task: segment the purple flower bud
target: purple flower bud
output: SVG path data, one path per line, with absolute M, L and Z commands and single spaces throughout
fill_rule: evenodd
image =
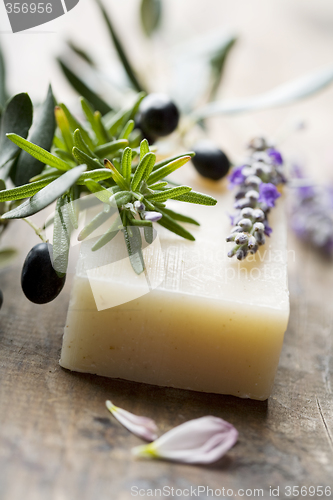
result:
M 247 218 L 242 218 L 238 223 L 239 226 L 243 228 L 243 231 L 250 231 L 250 230 L 252 227 L 252 222 L 251 220 Z
M 157 222 L 162 218 L 162 214 L 160 212 L 150 211 L 146 211 L 148 212 L 144 212 L 144 219 L 153 222 Z
M 259 193 L 257 191 L 253 190 L 249 190 L 246 194 L 246 198 L 254 200 L 258 200 L 259 196 Z
M 228 185 L 232 188 L 243 183 L 245 179 L 245 177 L 242 172 L 244 165 L 241 166 L 235 167 L 234 167 L 231 172 L 231 173 L 228 178 L 230 184 Z
M 145 205 L 140 201 L 138 200 L 134 202 L 134 208 L 139 212 L 141 212 L 145 210 Z
M 264 212 L 260 209 L 254 209 L 252 215 L 253 219 L 257 222 L 263 222 L 265 218 L 265 216 Z
M 254 210 L 250 207 L 247 207 L 241 210 L 241 214 L 242 218 L 251 218 L 253 215 Z
M 245 183 L 248 186 L 256 188 L 262 183 L 262 181 L 258 176 L 254 175 L 250 175 L 250 176 L 246 178 Z
M 261 202 L 265 203 L 268 207 L 272 207 L 271 208 L 275 206 L 275 200 L 281 196 L 281 195 L 278 191 L 275 185 L 271 183 L 262 183 L 259 187 L 259 196 L 258 201 Z
M 259 232 L 263 233 L 265 229 L 265 228 L 264 224 L 260 222 L 256 222 L 253 226 L 255 232 Z
M 281 153 L 274 148 L 270 148 L 267 152 L 270 157 L 275 165 L 282 165 L 283 163 L 283 159 Z
M 270 236 L 273 230 L 272 229 L 269 225 L 268 221 L 267 220 L 263 220 L 265 221 L 263 222 L 265 227 L 264 234 L 268 236 Z
M 243 245 L 248 242 L 248 237 L 247 235 L 243 233 L 239 233 L 235 238 L 235 240 L 234 240 L 237 245 Z
M 250 250 L 254 248 L 256 245 L 257 247 L 257 242 L 255 237 L 253 236 L 251 236 L 248 241 L 248 247 Z

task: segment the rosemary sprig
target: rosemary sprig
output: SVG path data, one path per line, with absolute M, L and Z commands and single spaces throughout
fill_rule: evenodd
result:
M 66 272 L 71 233 L 78 225 L 74 202 L 84 194 L 91 193 L 104 204 L 104 209 L 80 233 L 79 240 L 85 239 L 112 216 L 115 206 L 119 212 L 116 223 L 112 218 L 110 227 L 95 243 L 92 249 L 96 251 L 114 238 L 119 231 L 123 233 L 132 266 L 138 274 L 144 270 L 141 229 L 148 244 L 154 239 L 152 229 L 154 221 L 185 239 L 194 240 L 193 235 L 178 222 L 198 224 L 195 220 L 165 208 L 165 202 L 170 199 L 206 205 L 216 205 L 216 199 L 193 191 L 191 187 L 171 184 L 164 178 L 191 160 L 193 152 L 175 156 L 158 163 L 146 139 L 142 140 L 138 148 L 133 137 L 134 118 L 144 94 L 140 92 L 132 106 L 104 117 L 97 111 L 93 111 L 88 102 L 81 98 L 81 105 L 87 121 L 80 123 L 63 103 L 55 106 L 55 116 L 57 127 L 53 140 L 53 146 L 46 149 L 38 145 L 39 137 L 33 142 L 7 128 L 5 137 L 13 154 L 23 154 L 42 165 L 31 168 L 32 176 L 29 182 L 9 188 L 3 183 L 0 190 L 1 217 L 0 222 L 3 226 L 9 220 L 29 217 L 56 201 L 56 213 L 54 219 L 53 253 L 56 258 L 56 271 L 62 274 Z M 49 93 L 43 124 L 48 125 L 47 115 L 54 123 L 54 115 L 49 116 L 50 101 L 54 97 Z M 23 178 L 22 161 L 12 178 Z M 8 203 L 17 200 L 14 207 Z
M 230 216 L 233 228 L 226 241 L 235 243 L 234 247 L 227 253 L 230 258 L 236 255 L 237 259 L 242 260 L 249 254 L 255 254 L 259 247 L 265 243 L 265 236 L 269 236 L 273 230 L 268 223 L 268 216 L 270 209 L 274 207 L 276 199 L 281 196 L 276 186 L 286 182 L 283 172 L 283 160 L 281 154 L 263 138 L 256 138 L 250 144 L 251 153 L 244 164 L 233 169 L 229 178 L 231 186 L 238 187 L 235 197 L 234 208 L 238 209 L 234 215 Z

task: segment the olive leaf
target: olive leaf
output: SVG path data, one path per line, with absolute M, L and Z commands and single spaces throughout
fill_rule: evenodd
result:
M 198 121 L 210 116 L 228 114 L 234 114 L 286 105 L 310 96 L 330 85 L 333 81 L 333 68 L 332 66 L 281 85 L 263 94 L 240 100 L 227 102 L 221 101 L 210 103 L 196 110 L 193 114 L 193 118 Z
M 48 90 L 47 96 L 44 102 L 40 107 L 37 116 L 34 120 L 29 137 L 29 141 L 39 146 L 48 151 L 50 151 L 52 144 L 56 126 L 54 114 L 55 99 L 54 98 L 51 85 Z M 41 173 L 44 167 L 44 163 L 35 158 L 25 151 L 22 151 L 20 155 L 15 169 L 14 180 L 15 185 L 19 186 L 27 183 L 33 177 Z
M 57 201 L 54 219 L 53 240 L 53 266 L 56 272 L 60 274 L 65 274 L 67 270 L 70 245 L 70 240 L 73 227 L 72 226 L 69 213 L 69 203 L 61 196 Z
M 144 87 L 137 77 L 136 73 L 131 64 L 123 46 L 114 28 L 109 15 L 106 12 L 100 0 L 96 0 L 100 8 L 102 15 L 107 26 L 112 40 L 119 57 L 123 65 L 125 71 L 130 81 L 135 89 L 139 92 L 143 91 Z
M 2 217 L 2 219 L 16 219 L 30 216 L 40 211 L 49 205 L 66 192 L 79 178 L 86 169 L 86 165 L 80 165 L 70 170 L 62 175 L 42 189 L 31 198 L 25 201 L 20 205 L 12 210 L 5 213 Z
M 5 62 L 4 60 L 3 53 L 0 46 L 0 117 L 1 115 L 1 111 L 5 105 L 5 103 L 7 99 L 6 78 Z
M 172 95 L 177 104 L 186 112 L 190 112 L 199 100 L 210 90 L 212 78 L 216 78 L 216 85 L 219 84 L 224 64 L 229 54 L 235 40 L 235 35 L 215 30 L 208 34 L 198 37 L 176 47 L 172 53 L 174 69 L 175 67 Z M 221 70 L 220 74 L 215 72 L 216 69 Z
M 6 267 L 8 265 L 12 262 L 17 255 L 17 250 L 14 248 L 4 248 L 0 250 L 0 268 Z
M 89 87 L 69 68 L 65 62 L 58 58 L 58 62 L 64 74 L 69 82 L 76 91 L 94 106 L 94 108 L 99 110 L 103 115 L 107 113 L 112 110 L 112 107 L 107 103 Z
M 6 136 L 7 133 L 14 133 L 26 138 L 32 123 L 33 115 L 33 107 L 29 96 L 25 92 L 14 96 L 7 104 L 1 117 L 0 134 L 0 168 L 15 157 L 19 152 L 19 147 L 8 140 Z
M 95 65 L 94 61 L 93 60 L 87 52 L 80 47 L 74 42 L 72 40 L 68 40 L 67 43 L 70 49 L 76 54 L 89 64 L 94 67 Z
M 161 21 L 162 9 L 162 4 L 161 0 L 141 0 L 140 10 L 140 14 L 141 24 L 145 33 L 149 38 L 153 33 L 153 32 L 157 30 L 159 26 Z
M 229 54 L 235 43 L 237 38 L 232 36 L 227 38 L 221 46 L 217 49 L 215 55 L 214 53 L 210 60 L 211 68 L 211 87 L 209 95 L 209 101 L 215 99 L 223 74 L 226 62 Z

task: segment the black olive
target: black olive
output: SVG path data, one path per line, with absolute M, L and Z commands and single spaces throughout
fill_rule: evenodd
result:
M 1 290 L 0 291 L 0 309 L 1 309 L 3 302 L 3 294 Z
M 224 177 L 228 173 L 230 166 L 230 162 L 225 153 L 212 142 L 207 140 L 205 140 L 196 144 L 193 150 L 196 154 L 192 159 L 192 162 L 197 171 L 204 177 L 214 180 L 218 180 Z
M 143 139 L 147 139 L 149 145 L 153 145 L 156 139 L 156 137 L 154 137 L 143 130 L 141 123 L 141 115 L 139 112 L 135 117 L 135 128 L 140 130 Z
M 139 109 L 139 118 L 140 128 L 145 136 L 155 138 L 165 136 L 170 134 L 177 128 L 179 120 L 179 112 L 177 106 L 170 99 L 167 95 L 156 93 L 152 93 L 143 99 Z
M 66 278 L 66 275 L 59 276 L 53 267 L 50 255 L 52 255 L 53 248 L 51 244 L 47 243 L 41 243 L 36 245 L 31 249 L 26 258 L 23 266 L 21 278 L 21 285 L 24 293 L 29 300 L 37 304 L 42 304 L 50 302 L 58 296 L 64 286 Z

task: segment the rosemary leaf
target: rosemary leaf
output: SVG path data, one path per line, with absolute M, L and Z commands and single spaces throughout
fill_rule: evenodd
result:
M 147 195 L 150 201 L 164 202 L 170 199 L 176 198 L 179 199 L 179 196 L 189 193 L 192 189 L 191 187 L 185 186 L 180 186 L 178 187 L 177 187 L 165 190 L 163 192 L 152 194 L 154 195 Z
M 104 159 L 104 165 L 108 168 L 109 168 L 112 173 L 112 177 L 113 179 L 119 186 L 122 190 L 129 190 L 129 184 L 123 176 L 108 159 Z
M 121 138 L 123 139 L 116 140 L 99 146 L 95 149 L 95 153 L 99 158 L 103 158 L 111 155 L 124 148 L 128 146 L 128 142 L 127 138 Z
M 150 152 L 146 153 L 140 162 L 135 171 L 131 184 L 131 188 L 134 192 L 136 190 L 141 180 L 148 177 L 149 176 L 155 162 L 156 158 L 155 154 Z
M 151 185 L 164 178 L 188 162 L 191 158 L 191 156 L 182 156 L 170 162 L 158 169 L 153 171 L 148 179 L 148 184 Z
M 45 179 L 30 183 L 17 187 L 0 191 L 0 202 L 10 201 L 22 199 L 27 198 L 32 196 L 38 192 L 59 176 L 50 176 Z
M 28 141 L 22 137 L 14 133 L 10 133 L 5 135 L 15 144 L 35 158 L 41 161 L 41 162 L 57 169 L 64 172 L 70 170 L 70 166 L 64 161 L 40 147 Z
M 95 169 L 100 169 L 102 166 L 102 162 L 94 158 L 92 158 L 82 151 L 76 147 L 73 147 L 72 152 L 73 155 L 79 164 L 85 163 L 90 168 L 94 170 Z
M 192 241 L 196 241 L 195 240 L 194 236 L 179 224 L 167 214 L 167 213 L 163 211 L 165 210 L 159 209 L 160 213 L 162 213 L 163 217 L 158 221 L 159 224 L 167 229 L 184 238 Z
M 192 218 L 176 212 L 170 209 L 164 208 L 163 211 L 166 215 L 168 215 L 173 219 L 181 222 L 193 224 L 199 226 L 200 226 L 199 222 Z
M 119 139 L 128 139 L 129 136 L 134 128 L 134 120 L 129 120 L 125 125 L 123 129 L 120 133 L 119 135 Z
M 100 237 L 97 241 L 92 247 L 92 251 L 96 251 L 98 250 L 111 241 L 118 233 L 120 229 L 119 230 L 120 222 L 118 215 L 116 219 L 105 234 Z
M 130 147 L 126 147 L 123 152 L 121 162 L 121 173 L 128 183 L 130 182 L 131 174 L 131 173 L 132 151 Z
M 193 191 L 187 193 L 180 196 L 174 197 L 173 199 L 184 202 L 203 205 L 212 206 L 216 205 L 217 201 L 216 199 L 208 195 L 201 193 Z
M 113 214 L 111 210 L 107 212 L 103 210 L 94 217 L 81 231 L 78 236 L 78 241 L 82 241 L 83 240 L 89 236 L 99 227 L 110 218 Z

